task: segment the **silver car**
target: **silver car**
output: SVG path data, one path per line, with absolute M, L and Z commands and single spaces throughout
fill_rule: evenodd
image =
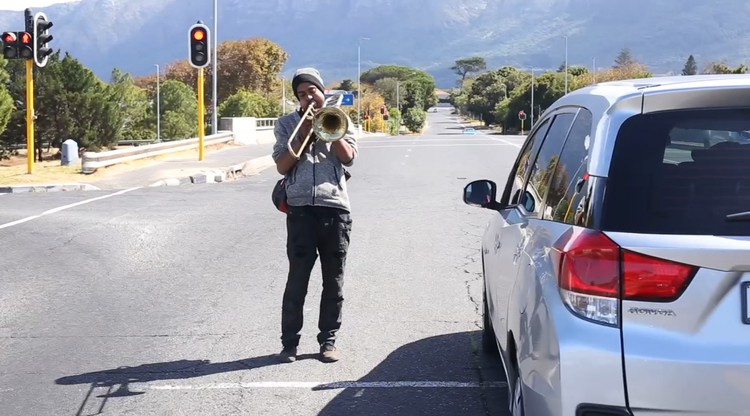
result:
M 481 241 L 484 292 L 483 346 L 486 352 L 499 353 L 507 374 L 512 414 L 534 416 L 589 416 L 750 415 L 750 143 L 738 139 L 750 131 L 750 75 L 702 75 L 629 80 L 597 84 L 567 94 L 548 109 L 530 132 L 510 173 L 500 191 L 492 180 L 476 180 L 464 188 L 464 203 L 495 211 Z M 711 142 L 690 142 L 686 137 L 712 137 Z

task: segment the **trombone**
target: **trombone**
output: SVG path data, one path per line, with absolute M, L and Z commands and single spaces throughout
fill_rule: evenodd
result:
M 299 160 L 313 133 L 317 136 L 317 138 L 326 142 L 334 142 L 339 140 L 345 136 L 349 129 L 349 119 L 345 112 L 339 108 L 343 100 L 343 94 L 337 94 L 326 99 L 319 111 L 314 114 L 315 104 L 312 100 L 288 140 L 287 146 L 290 153 L 298 160 Z M 296 136 L 302 124 L 307 119 L 312 119 L 312 127 L 303 141 L 298 154 L 295 152 L 291 143 Z

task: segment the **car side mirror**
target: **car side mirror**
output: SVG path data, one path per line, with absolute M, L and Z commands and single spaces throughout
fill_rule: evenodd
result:
M 476 180 L 466 185 L 463 194 L 463 200 L 467 205 L 485 208 L 493 208 L 497 205 L 496 198 L 497 185 L 492 180 Z

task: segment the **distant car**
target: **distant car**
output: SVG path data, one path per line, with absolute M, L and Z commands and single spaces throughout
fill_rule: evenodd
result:
M 463 133 L 463 134 L 472 135 L 476 135 L 477 133 L 477 131 L 473 128 L 464 128 Z
M 738 74 L 623 80 L 580 89 L 557 100 L 532 128 L 511 169 L 495 171 L 504 180 L 499 188 L 493 180 L 479 179 L 464 188 L 464 203 L 494 211 L 479 243 L 483 278 L 483 350 L 500 356 L 507 375 L 511 415 L 544 416 L 750 415 L 750 178 L 750 76 Z

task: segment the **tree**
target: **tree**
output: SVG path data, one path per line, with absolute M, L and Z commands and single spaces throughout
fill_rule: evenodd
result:
M 682 71 L 682 75 L 696 75 L 697 73 L 697 65 L 694 57 L 691 53 L 688 58 Z
M 8 62 L 0 55 L 0 138 L 7 127 L 15 110 L 13 99 L 6 85 L 11 80 L 6 68 Z M 7 152 L 4 150 L 3 141 L 0 139 L 0 160 L 8 156 Z
M 623 69 L 638 64 L 628 47 L 622 49 L 615 60 L 615 65 L 614 63 L 613 68 L 618 69 Z
M 353 81 L 349 79 L 344 79 L 341 83 L 336 89 L 350 92 L 356 90 L 356 86 Z
M 485 58 L 477 55 L 473 57 L 465 58 L 456 60 L 454 66 L 450 68 L 458 75 L 461 76 L 461 80 L 460 84 L 462 88 L 467 74 L 471 73 L 475 73 L 483 71 L 487 68 L 487 64 Z
M 703 73 L 706 74 L 743 74 L 747 72 L 747 67 L 743 64 L 735 68 L 729 67 L 726 63 L 722 62 L 710 62 L 707 66 Z
M 403 94 L 400 88 L 399 81 L 397 78 L 383 78 L 376 81 L 374 86 L 377 91 L 383 96 L 385 101 L 387 105 L 392 106 L 398 106 L 397 99 L 402 100 Z
M 420 86 L 422 99 L 420 102 L 424 110 L 425 110 L 437 104 L 438 100 L 435 94 L 436 84 L 434 77 L 428 73 L 424 71 L 409 67 L 394 65 L 383 65 L 371 69 L 363 73 L 360 79 L 364 83 L 374 85 L 378 80 L 386 78 L 394 78 L 401 81 L 401 87 L 403 87 L 405 82 L 415 82 Z M 407 111 L 408 103 L 406 108 L 401 107 L 403 111 Z
M 404 120 L 404 124 L 410 131 L 415 132 L 420 132 L 423 128 L 426 117 L 426 112 L 420 108 L 414 107 L 408 110 L 405 115 Z
M 242 89 L 266 95 L 273 93 L 278 84 L 276 80 L 288 58 L 288 53 L 276 43 L 264 38 L 255 38 L 247 40 L 228 41 L 219 46 L 218 57 L 219 81 L 222 86 L 217 93 L 219 103 Z
M 256 117 L 260 118 L 271 117 L 278 115 L 280 111 L 279 104 L 277 101 L 246 90 L 241 90 L 230 97 L 221 104 L 217 110 L 220 117 Z
M 156 137 L 155 121 L 156 119 L 156 112 L 155 99 L 153 106 L 150 106 L 148 92 L 144 89 L 137 86 L 132 76 L 127 73 L 122 73 L 119 69 L 114 69 L 112 75 L 112 81 L 109 87 L 112 91 L 115 99 L 117 99 L 122 110 L 121 137 L 133 140 L 142 140 Z
M 190 87 L 179 81 L 169 80 L 162 84 L 160 93 L 162 116 L 162 139 L 169 140 L 182 139 L 197 136 L 197 99 Z
M 495 122 L 495 108 L 498 103 L 506 98 L 507 91 L 507 87 L 504 80 L 498 71 L 491 71 L 478 76 L 467 90 L 469 93 L 467 108 L 472 113 L 479 114 L 486 126 Z

